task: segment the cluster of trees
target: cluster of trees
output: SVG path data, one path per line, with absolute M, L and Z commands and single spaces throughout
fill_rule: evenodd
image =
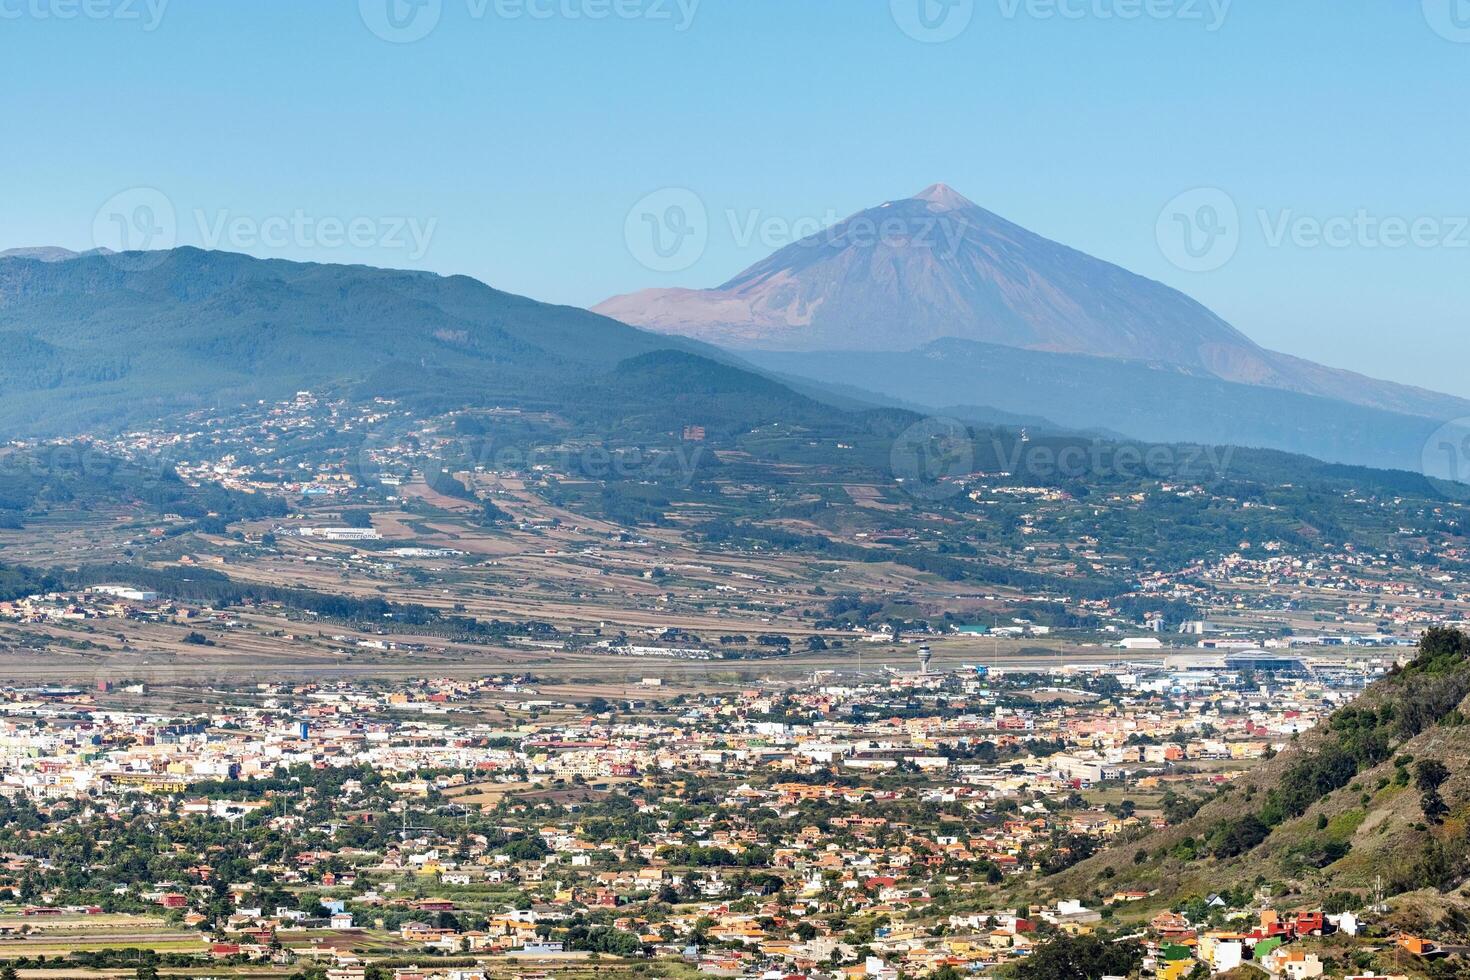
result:
M 1097 841 L 1087 834 L 1065 834 L 1058 836 L 1040 857 L 1040 867 L 1044 874 L 1053 874 L 1064 870 L 1090 857 L 1097 852 Z
M 434 492 L 444 496 L 467 501 L 478 502 L 478 496 L 453 474 L 438 466 L 431 466 L 426 469 L 424 473 L 425 484 Z
M 1349 784 L 1360 771 L 1386 761 L 1391 755 L 1390 735 L 1393 713 L 1389 705 L 1376 710 L 1348 707 L 1334 714 L 1327 727 L 1332 739 L 1319 750 L 1309 753 L 1287 768 L 1276 787 L 1268 793 L 1266 806 L 1261 812 L 1261 820 L 1272 827 L 1304 813 L 1315 803 L 1327 795 Z
M 762 867 L 769 864 L 773 853 L 768 848 L 754 847 L 744 849 L 738 855 L 726 848 L 700 845 L 670 845 L 659 848 L 657 853 L 659 858 L 676 866 L 689 867 Z
M 1161 600 L 1158 596 L 1136 595 L 1127 595 L 1114 600 L 1112 606 L 1121 615 L 1141 622 L 1145 617 L 1155 613 L 1162 617 L 1166 631 L 1176 629 L 1180 624 L 1200 618 L 1197 608 L 1186 601 L 1177 599 Z
M 54 573 L 48 573 L 22 566 L 12 566 L 0 565 L 0 601 L 8 601 L 41 592 L 51 591 L 61 587 L 60 581 Z
M 1420 802 L 1422 811 L 1429 822 L 1436 824 L 1442 823 L 1444 817 L 1450 810 L 1440 795 L 1439 789 L 1451 774 L 1449 768 L 1439 760 L 1421 760 L 1415 764 L 1415 785 L 1421 792 Z
M 599 501 L 600 512 L 606 519 L 625 526 L 635 527 L 641 525 L 663 526 L 668 523 L 666 515 L 673 502 L 671 495 L 660 487 L 639 483 L 614 481 L 602 486 Z
M 588 951 L 624 957 L 641 956 L 644 952 L 643 943 L 639 937 L 629 932 L 607 926 L 590 926 L 576 924 L 569 928 L 565 941 L 567 949 Z
M 1061 936 L 1037 946 L 1027 957 L 1012 968 L 1009 974 L 1011 980 L 1057 980 L 1062 977 L 1074 980 L 1098 980 L 1106 976 L 1129 976 L 1140 968 L 1144 957 L 1143 948 L 1134 940 L 1111 941 L 1096 935 L 1083 936 Z

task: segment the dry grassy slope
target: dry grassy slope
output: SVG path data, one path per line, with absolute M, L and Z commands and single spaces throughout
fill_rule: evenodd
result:
M 1262 980 L 1270 975 L 1265 972 L 1249 965 L 1244 965 L 1225 973 L 1218 975 L 1217 980 Z
M 1166 907 L 1177 899 L 1264 880 L 1273 884 L 1273 892 L 1312 900 L 1338 890 L 1370 894 L 1377 875 L 1382 874 L 1387 893 L 1430 884 L 1421 861 L 1426 850 L 1438 842 L 1448 851 L 1449 869 L 1446 875 L 1456 889 L 1464 883 L 1470 849 L 1466 831 L 1470 818 L 1470 727 L 1435 724 L 1406 741 L 1394 741 L 1391 759 L 1361 773 L 1348 785 L 1324 796 L 1299 817 L 1282 822 L 1255 848 L 1234 858 L 1182 860 L 1168 853 L 1188 837 L 1199 839 L 1222 821 L 1234 821 L 1261 810 L 1269 790 L 1279 784 L 1284 773 L 1306 755 L 1320 750 L 1334 737 L 1326 725 L 1297 739 L 1292 747 L 1257 767 L 1204 807 L 1189 821 L 1113 847 L 1043 883 L 1056 896 L 1103 894 L 1126 888 L 1157 890 L 1159 895 L 1134 910 Z M 1428 826 L 1421 809 L 1418 788 L 1394 785 L 1395 759 L 1404 755 L 1442 761 L 1452 772 L 1440 791 L 1451 812 L 1440 826 Z M 1354 708 L 1377 708 L 1402 696 L 1403 678 L 1389 678 L 1375 684 L 1354 702 Z M 1334 841 L 1351 845 L 1345 856 L 1319 869 L 1301 860 Z M 1459 692 L 1470 683 L 1470 666 L 1462 663 L 1454 672 L 1434 680 Z M 1470 696 L 1459 701 L 1460 712 L 1470 716 Z M 1135 862 L 1139 849 L 1148 855 L 1142 863 Z M 1465 902 L 1452 893 L 1450 904 Z M 1442 893 L 1429 889 L 1435 899 Z

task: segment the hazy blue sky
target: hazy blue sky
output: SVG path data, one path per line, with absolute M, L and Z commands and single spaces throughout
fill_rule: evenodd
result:
M 458 271 L 542 299 L 585 305 L 644 285 L 717 285 L 800 230 L 944 180 L 989 209 L 1051 237 L 1192 293 L 1263 344 L 1332 364 L 1470 395 L 1470 182 L 1470 0 L 945 0 L 736 0 L 413 0 L 185 0 L 0 0 L 0 246 L 46 243 L 82 248 L 119 234 L 113 214 L 167 242 L 211 244 L 262 255 Z M 693 266 L 669 273 L 646 268 L 625 241 L 625 219 L 638 200 L 667 187 L 692 190 L 708 215 L 708 245 Z M 1178 239 L 1190 224 L 1202 250 L 1210 227 L 1225 229 L 1212 249 L 1189 253 Z

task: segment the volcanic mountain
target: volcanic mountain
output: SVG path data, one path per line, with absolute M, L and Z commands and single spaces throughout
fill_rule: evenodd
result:
M 939 183 L 910 198 L 886 202 L 780 250 L 714 290 L 652 289 L 611 298 L 593 309 L 625 323 L 730 347 L 761 366 L 830 383 L 850 383 L 930 408 L 977 404 L 1012 412 L 1041 414 L 1068 425 L 1108 427 L 1146 438 L 1229 441 L 1311 453 L 1328 459 L 1404 467 L 1416 466 L 1425 440 L 1441 420 L 1470 415 L 1470 401 L 1331 368 L 1263 348 L 1219 316 L 1177 290 L 1032 233 Z
M 614 318 L 663 331 L 699 337 L 725 346 L 778 350 L 910 350 L 940 338 L 959 338 L 1030 349 L 1153 360 L 1224 373 L 1233 380 L 1262 380 L 1276 371 L 1246 337 L 1206 309 L 1173 290 L 1036 235 L 976 205 L 945 185 L 936 185 L 909 199 L 888 202 L 786 247 L 714 290 L 649 290 L 608 300 L 596 309 Z

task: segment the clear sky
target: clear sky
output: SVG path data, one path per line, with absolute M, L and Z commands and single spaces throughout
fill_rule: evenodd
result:
M 358 262 L 470 274 L 506 290 L 580 306 L 647 285 L 715 286 L 801 230 L 941 181 L 1030 229 L 1187 291 L 1263 344 L 1337 366 L 1470 395 L 1470 0 L 694 0 L 0 0 L 0 247 L 48 243 L 80 248 L 129 234 L 295 259 Z M 688 268 L 653 270 L 626 241 L 627 216 L 639 199 L 671 187 L 691 191 L 707 215 L 707 245 Z

